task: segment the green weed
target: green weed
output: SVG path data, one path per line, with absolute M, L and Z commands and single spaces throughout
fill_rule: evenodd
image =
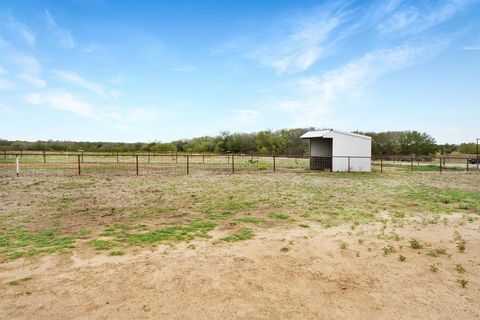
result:
M 437 248 L 428 252 L 427 255 L 434 257 L 438 257 L 440 255 L 446 255 L 447 253 L 447 252 L 445 248 Z
M 457 279 L 457 283 L 459 283 L 460 284 L 462 288 L 464 288 L 468 285 L 469 281 L 465 279 Z
M 95 239 L 97 240 L 92 240 L 91 242 L 95 249 L 96 250 L 107 250 L 111 249 L 114 245 L 113 243 L 107 240 L 103 240 Z
M 456 264 L 456 268 L 455 266 L 456 271 L 460 273 L 464 273 L 465 272 L 465 268 L 460 264 Z
M 243 228 L 239 230 L 231 235 L 228 236 L 220 239 L 221 240 L 227 242 L 233 242 L 247 240 L 253 238 L 253 230 L 248 228 Z
M 415 239 L 412 238 L 410 241 L 410 244 L 411 248 L 415 249 L 419 249 L 423 248 L 423 245 Z
M 387 255 L 395 252 L 396 251 L 394 247 L 390 245 L 388 245 L 383 248 L 384 254 L 385 255 Z
M 252 217 L 243 217 L 235 219 L 235 221 L 239 222 L 255 224 L 259 224 L 260 222 L 260 220 L 256 218 Z

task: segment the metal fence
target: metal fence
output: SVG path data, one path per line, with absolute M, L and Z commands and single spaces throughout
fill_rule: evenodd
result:
M 162 153 L 91 153 L 11 152 L 4 151 L 0 156 L 0 176 L 31 175 L 166 175 L 176 174 L 181 175 L 209 173 L 276 172 L 304 172 L 337 171 L 351 172 L 360 171 L 387 172 L 402 171 L 419 172 L 434 171 L 438 172 L 451 171 L 479 171 L 479 162 L 476 158 L 460 157 L 447 157 L 427 158 L 398 156 L 366 157 L 347 156 L 337 157 L 310 157 L 302 155 L 280 155 L 240 154 Z

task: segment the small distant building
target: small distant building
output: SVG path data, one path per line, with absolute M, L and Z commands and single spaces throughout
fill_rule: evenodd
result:
M 371 137 L 332 129 L 326 130 L 310 131 L 299 137 L 302 139 L 309 139 L 310 145 L 310 170 L 328 170 L 336 172 L 371 172 Z

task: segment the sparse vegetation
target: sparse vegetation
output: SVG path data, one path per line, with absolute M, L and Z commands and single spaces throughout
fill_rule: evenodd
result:
M 411 248 L 415 249 L 419 249 L 423 248 L 423 245 L 415 239 L 411 239 L 410 242 L 410 244 Z
M 406 257 L 402 255 L 399 256 L 399 261 L 404 262 L 406 259 Z
M 220 239 L 223 241 L 228 242 L 233 242 L 247 240 L 253 238 L 253 230 L 248 228 L 243 228 L 226 237 Z
M 428 252 L 427 255 L 434 257 L 438 257 L 440 255 L 446 255 L 447 253 L 447 252 L 445 248 L 437 248 Z
M 433 264 L 429 266 L 429 269 L 430 271 L 435 273 L 438 272 L 439 269 L 438 268 L 436 264 Z
M 455 268 L 457 272 L 462 273 L 466 272 L 465 271 L 465 268 L 460 264 L 456 264 Z
M 459 283 L 460 284 L 462 288 L 464 288 L 468 285 L 469 281 L 465 279 L 457 279 L 457 283 Z
M 383 248 L 384 255 L 387 255 L 395 252 L 396 251 L 394 247 L 390 245 L 388 245 Z
M 462 253 L 465 252 L 466 246 L 466 242 L 463 240 L 461 240 L 457 242 L 457 247 L 458 251 Z
M 39 232 L 33 232 L 20 228 L 15 228 L 7 229 L 0 237 L 0 254 L 7 254 L 9 258 L 14 259 L 25 257 L 34 256 L 39 254 L 48 253 L 61 252 L 74 247 L 75 237 L 74 235 L 62 235 L 60 228 L 54 227 L 56 228 L 49 228 Z

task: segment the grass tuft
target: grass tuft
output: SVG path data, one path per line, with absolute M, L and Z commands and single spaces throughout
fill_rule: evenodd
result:
M 457 279 L 457 283 L 459 283 L 460 284 L 462 288 L 464 288 L 468 285 L 469 281 L 465 279 Z
M 411 248 L 415 249 L 419 249 L 423 248 L 423 245 L 415 239 L 411 239 L 410 242 L 410 244 Z
M 247 240 L 251 239 L 254 235 L 252 229 L 248 228 L 242 228 L 236 232 L 226 237 L 219 239 L 226 242 L 233 242 Z

